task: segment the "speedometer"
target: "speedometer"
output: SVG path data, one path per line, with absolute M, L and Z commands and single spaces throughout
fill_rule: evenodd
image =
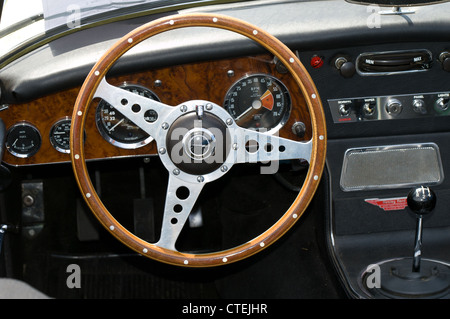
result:
M 65 118 L 56 122 L 52 127 L 50 131 L 50 141 L 52 146 L 58 151 L 64 153 L 70 153 L 70 138 L 71 118 Z
M 135 149 L 144 146 L 151 142 L 154 139 L 141 129 L 111 105 L 102 99 L 97 106 L 96 115 L 96 121 L 98 129 L 102 136 L 110 143 L 118 147 L 126 149 Z M 150 90 L 142 86 L 136 85 L 125 84 L 120 87 L 122 88 L 136 94 L 155 100 L 159 101 L 158 96 Z
M 239 126 L 252 129 L 273 133 L 280 129 L 286 122 L 289 117 L 291 106 L 291 99 L 288 90 L 280 80 L 270 75 L 260 74 L 245 77 L 236 82 L 228 91 L 225 98 L 224 106 Z

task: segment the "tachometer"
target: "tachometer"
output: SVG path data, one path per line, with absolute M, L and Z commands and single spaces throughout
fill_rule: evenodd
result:
M 258 74 L 248 76 L 239 80 L 230 88 L 225 97 L 224 106 L 239 126 L 273 133 L 280 129 L 286 122 L 289 117 L 291 106 L 291 100 L 289 92 L 283 83 L 278 79 L 269 75 Z
M 123 115 L 107 102 L 103 100 L 98 103 L 96 114 L 96 121 L 98 129 L 102 136 L 110 143 L 118 147 L 128 149 L 135 149 L 148 144 L 154 139 Z M 159 98 L 150 90 L 142 86 L 137 85 L 123 84 L 122 88 L 139 95 L 155 100 L 159 101 Z

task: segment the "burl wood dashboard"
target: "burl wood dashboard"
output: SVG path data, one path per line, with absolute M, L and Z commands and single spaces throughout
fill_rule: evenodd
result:
M 145 70 L 137 73 L 107 77 L 108 82 L 117 86 L 128 84 L 138 85 L 149 89 L 158 97 L 160 101 L 168 105 L 177 106 L 186 101 L 196 99 L 207 100 L 224 107 L 225 97 L 233 85 L 249 76 L 256 75 L 270 75 L 280 81 L 286 88 L 290 97 L 285 103 L 289 103 L 289 116 L 281 129 L 274 134 L 296 140 L 307 140 L 311 138 L 311 126 L 309 114 L 302 93 L 289 73 L 284 72 L 282 67 L 278 66 L 273 56 L 267 55 L 254 56 L 187 64 L 151 70 Z M 81 86 L 47 95 L 27 103 L 10 105 L 0 113 L 8 133 L 16 126 L 24 123 L 35 128 L 39 136 L 39 141 L 33 142 L 35 150 L 27 154 L 15 154 L 11 147 L 20 137 L 10 137 L 7 143 L 8 149 L 4 156 L 4 162 L 12 166 L 33 165 L 70 162 L 69 150 L 63 151 L 57 149 L 51 142 L 52 127 L 61 120 L 65 119 L 70 124 L 74 104 Z M 95 100 L 90 105 L 85 134 L 85 156 L 87 160 L 97 160 L 113 158 L 156 155 L 156 146 L 154 141 L 140 147 L 132 149 L 126 149 L 108 142 L 100 133 L 96 123 L 96 109 L 101 101 Z M 305 137 L 300 138 L 293 133 L 292 127 L 295 122 L 304 122 L 306 129 Z M 45 87 L 41 89 L 45 93 Z

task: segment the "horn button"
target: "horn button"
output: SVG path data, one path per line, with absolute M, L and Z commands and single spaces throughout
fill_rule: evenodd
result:
M 166 143 L 169 157 L 177 168 L 187 173 L 197 175 L 204 175 L 212 172 L 219 168 L 224 162 L 230 149 L 227 142 L 231 140 L 225 123 L 218 117 L 210 113 L 205 112 L 200 120 L 196 112 L 189 112 L 175 120 L 168 131 Z

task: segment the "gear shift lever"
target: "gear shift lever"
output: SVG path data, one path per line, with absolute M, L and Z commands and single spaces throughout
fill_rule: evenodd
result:
M 414 253 L 411 266 L 411 258 L 403 257 L 395 257 L 378 263 L 380 271 L 380 284 L 379 289 L 373 289 L 370 291 L 374 297 L 385 298 L 446 298 L 450 297 L 450 267 L 446 264 L 437 260 L 421 259 L 422 255 L 422 243 L 423 221 L 424 216 L 430 214 L 436 206 L 436 194 L 428 187 L 421 186 L 411 190 L 408 194 L 407 199 L 408 208 L 416 215 L 416 229 L 414 245 Z
M 410 191 L 407 197 L 407 203 L 409 207 L 416 215 L 417 220 L 416 225 L 416 230 L 415 239 L 412 272 L 420 272 L 420 268 L 422 248 L 423 217 L 423 216 L 431 213 L 435 207 L 436 203 L 436 196 L 434 192 L 429 187 L 425 187 L 421 186 Z

